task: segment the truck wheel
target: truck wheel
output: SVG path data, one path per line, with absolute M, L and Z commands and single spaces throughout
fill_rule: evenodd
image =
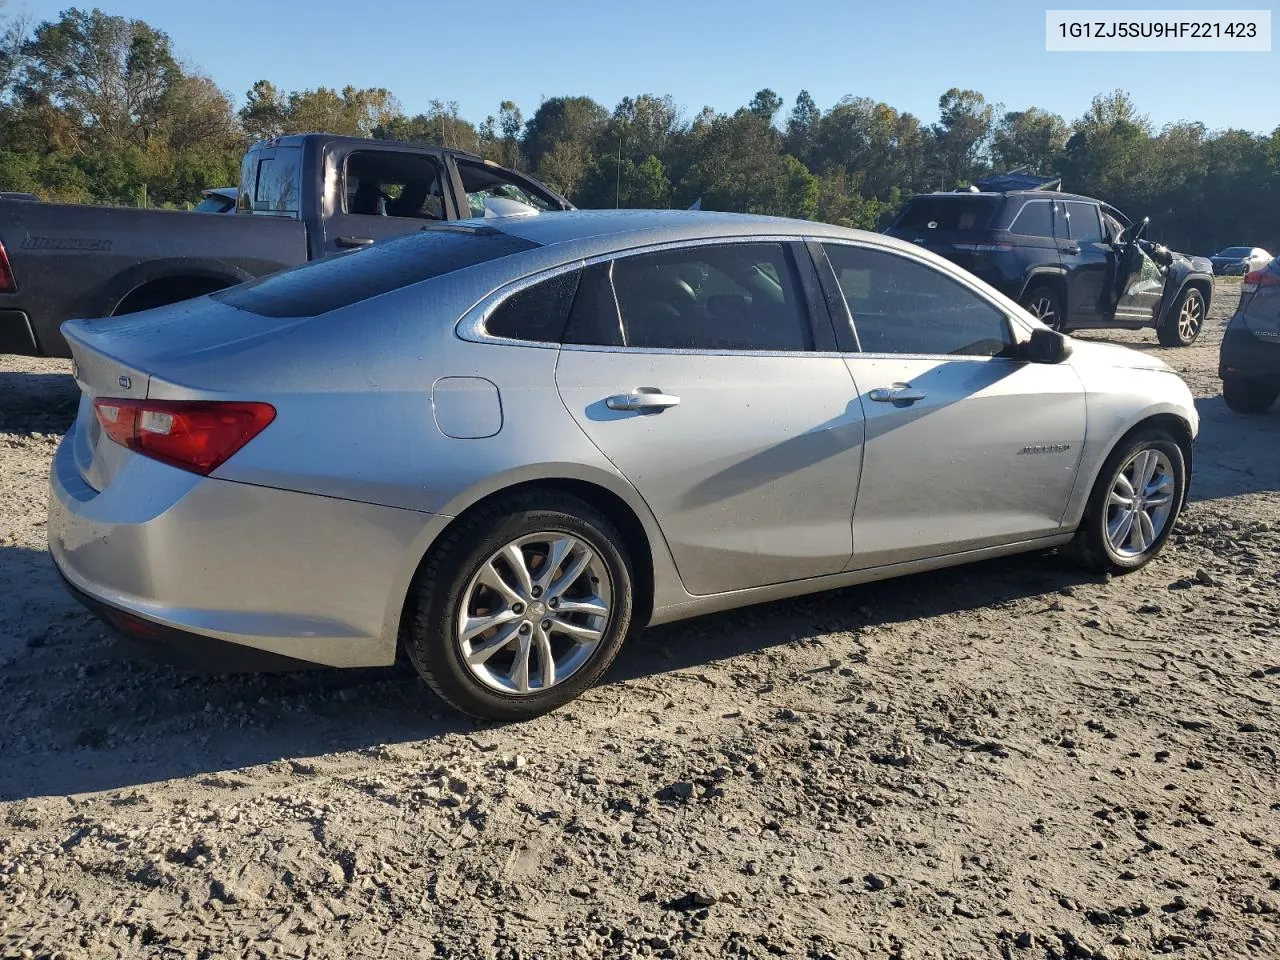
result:
M 1064 313 L 1061 298 L 1058 293 L 1052 286 L 1041 284 L 1030 287 L 1023 299 L 1023 307 L 1052 329 L 1061 331 L 1064 318 Z
M 439 696 L 456 708 L 475 717 L 504 721 L 530 719 L 569 702 L 595 683 L 615 658 L 631 626 L 634 574 L 624 541 L 607 518 L 585 502 L 562 494 L 532 492 L 501 500 L 455 522 L 429 557 L 414 589 L 415 610 L 403 645 L 416 670 Z
M 1169 347 L 1180 346 L 1188 346 L 1195 342 L 1202 330 L 1206 314 L 1205 300 L 1201 292 L 1193 287 L 1187 287 L 1181 295 L 1174 308 L 1157 329 L 1158 339 L 1161 345 Z
M 1231 378 L 1223 380 L 1223 397 L 1228 407 L 1238 413 L 1252 415 L 1265 413 L 1280 395 L 1280 388 L 1253 380 L 1241 378 Z

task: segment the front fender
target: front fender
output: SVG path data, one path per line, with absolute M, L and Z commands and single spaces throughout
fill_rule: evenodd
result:
M 1175 260 L 1169 267 L 1166 274 L 1163 293 L 1156 325 L 1160 326 L 1171 315 L 1187 286 L 1195 284 L 1205 298 L 1206 316 L 1212 305 L 1216 287 L 1211 268 L 1205 270 L 1193 263 Z

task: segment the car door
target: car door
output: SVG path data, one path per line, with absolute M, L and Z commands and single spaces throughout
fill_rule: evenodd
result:
M 568 209 L 572 206 L 567 201 L 541 184 L 490 162 L 450 156 L 449 161 L 455 176 L 455 189 L 459 198 L 460 217 L 485 217 L 492 201 L 522 204 L 540 212 Z M 506 211 L 499 208 L 496 212 L 499 216 Z
M 813 269 L 802 246 L 780 239 L 685 244 L 656 251 L 631 253 L 590 266 L 583 275 L 557 365 L 556 380 L 563 401 L 578 425 L 646 500 L 661 527 L 685 587 L 691 594 L 704 595 L 840 572 L 852 553 L 852 510 L 862 458 L 863 418 L 850 373 L 835 348 L 829 320 L 800 271 Z
M 1116 307 L 1114 311 L 1115 319 L 1134 322 L 1149 323 L 1155 316 L 1161 302 L 1164 286 L 1164 276 L 1160 269 L 1137 240 L 1129 240 L 1122 243 L 1116 256 L 1113 278 Z
M 1098 206 L 1082 201 L 1067 200 L 1054 202 L 1055 218 L 1055 237 L 1059 249 L 1060 261 L 1066 270 L 1068 290 L 1069 326 L 1091 326 L 1107 319 L 1106 286 L 1114 253 L 1105 241 Z
M 1083 385 L 1070 365 L 1036 365 L 1019 360 L 1010 318 L 970 280 L 917 257 L 878 246 L 823 241 L 828 263 L 848 309 L 859 349 L 844 356 L 859 392 L 866 420 L 862 477 L 855 508 L 853 569 L 875 567 L 1041 537 L 1057 533 L 1074 483 L 1086 427 Z
M 328 192 L 324 240 L 326 255 L 347 252 L 420 230 L 429 224 L 454 217 L 447 170 L 436 155 L 417 150 L 360 149 L 330 152 L 326 179 L 335 186 Z

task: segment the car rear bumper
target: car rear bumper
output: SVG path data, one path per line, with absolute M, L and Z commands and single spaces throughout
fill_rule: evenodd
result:
M 74 431 L 63 440 L 55 456 L 50 478 L 48 538 L 52 560 L 74 595 L 88 603 L 113 626 L 141 642 L 173 647 L 186 659 L 211 651 L 223 670 L 240 669 L 243 658 L 228 652 L 255 653 L 245 661 L 262 667 L 281 658 L 339 667 L 388 665 L 394 661 L 401 606 L 423 545 L 442 526 L 445 519 L 422 513 L 197 476 L 135 455 L 101 493 L 83 482 L 72 455 Z
M 1269 342 L 1253 335 L 1245 326 L 1238 313 L 1229 323 L 1224 335 L 1220 351 L 1219 378 L 1224 380 L 1230 377 L 1267 383 L 1280 384 L 1280 341 Z
M 29 317 L 22 309 L 0 309 L 0 354 L 39 355 L 39 350 Z

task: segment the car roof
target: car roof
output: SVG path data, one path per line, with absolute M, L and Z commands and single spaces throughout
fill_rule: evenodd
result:
M 254 143 L 250 149 L 256 149 L 267 146 L 276 147 L 292 147 L 301 146 L 310 141 L 322 141 L 327 144 L 340 144 L 373 148 L 386 147 L 403 148 L 410 147 L 488 163 L 481 157 L 471 152 L 418 141 L 393 141 L 318 132 L 285 135 Z
M 957 198 L 976 197 L 1028 199 L 1065 200 L 1079 201 L 1105 205 L 1104 202 L 1089 196 L 1066 192 L 1039 190 L 1015 190 L 1011 191 L 939 191 L 914 195 L 911 199 Z
M 788 238 L 813 237 L 835 239 L 856 239 L 901 249 L 918 250 L 916 246 L 879 234 L 811 221 L 747 214 L 681 210 L 571 210 L 462 222 L 494 228 L 544 246 L 571 244 L 582 247 L 581 256 L 631 247 L 693 240 L 753 236 L 772 236 Z

